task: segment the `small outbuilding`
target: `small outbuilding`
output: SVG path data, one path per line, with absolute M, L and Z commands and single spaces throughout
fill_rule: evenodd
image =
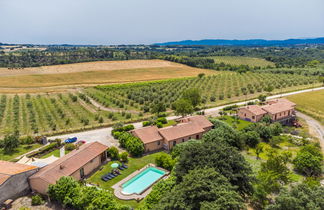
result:
M 0 205 L 8 199 L 14 199 L 23 195 L 24 195 L 30 191 L 30 187 L 28 181 L 28 177 L 29 177 L 37 172 L 38 168 L 39 167 L 28 165 L 22 164 L 0 160 Z
M 32 190 L 39 193 L 43 194 L 47 194 L 48 186 L 51 184 L 55 184 L 57 180 L 64 176 L 71 176 L 77 180 L 81 180 L 92 173 L 104 163 L 107 159 L 107 152 L 108 147 L 98 142 L 91 143 L 85 144 L 54 162 L 48 165 L 41 169 L 35 174 L 29 178 L 30 185 Z

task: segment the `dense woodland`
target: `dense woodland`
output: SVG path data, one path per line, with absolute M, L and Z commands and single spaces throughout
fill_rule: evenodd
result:
M 116 46 L 112 47 L 92 46 L 66 46 L 47 46 L 46 51 L 30 50 L 23 50 L 6 53 L 0 50 L 0 67 L 19 68 L 61 64 L 84 62 L 90 61 L 113 60 L 144 59 L 163 59 L 181 63 L 191 66 L 219 70 L 245 71 L 258 69 L 261 67 L 253 67 L 245 65 L 236 66 L 222 63 L 216 64 L 213 60 L 206 57 L 215 56 L 244 56 L 262 58 L 268 61 L 274 62 L 276 68 L 307 67 L 315 67 L 320 63 L 324 63 L 324 46 L 321 45 L 308 47 L 309 46 L 289 47 L 258 47 L 208 46 L 143 46 Z M 273 68 L 268 65 L 267 69 Z

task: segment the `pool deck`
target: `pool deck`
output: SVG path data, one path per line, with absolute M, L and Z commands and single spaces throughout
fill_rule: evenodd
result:
M 114 189 L 114 193 L 117 198 L 124 200 L 140 200 L 144 198 L 151 192 L 152 188 L 152 186 L 158 181 L 167 178 L 168 174 L 169 176 L 169 171 L 166 170 L 162 168 L 158 167 L 153 164 L 149 164 L 144 167 L 134 172 L 125 178 L 114 185 L 111 187 Z M 137 175 L 149 167 L 154 167 L 165 172 L 166 172 L 166 174 L 155 182 L 150 185 L 143 193 L 139 194 L 134 193 L 132 194 L 126 195 L 122 193 L 122 184 L 123 184 Z

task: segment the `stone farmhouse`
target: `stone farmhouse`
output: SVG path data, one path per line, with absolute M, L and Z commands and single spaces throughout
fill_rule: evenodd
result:
M 213 125 L 206 117 L 199 115 L 197 116 L 192 116 L 180 119 L 178 124 L 176 125 L 163 128 L 159 128 L 156 126 L 151 126 L 132 130 L 130 133 L 139 138 L 143 143 L 145 148 L 145 152 L 148 152 L 165 149 L 166 150 L 170 150 L 177 144 L 187 141 L 191 139 L 200 139 L 204 133 L 212 129 Z
M 271 120 L 274 122 L 280 122 L 285 124 L 290 122 L 291 120 L 295 119 L 295 108 L 296 104 L 286 99 L 282 98 L 278 99 L 271 100 L 266 102 L 266 104 L 261 106 L 257 105 L 251 105 L 239 108 L 237 115 L 241 119 L 252 122 L 259 122 L 263 117 L 267 115 L 270 116 Z
M 81 146 L 78 149 L 74 150 L 68 154 L 52 163 L 39 170 L 39 171 L 29 178 L 30 185 L 32 190 L 39 193 L 43 194 L 47 193 L 48 186 L 51 184 L 55 184 L 57 180 L 64 176 L 70 176 L 77 180 L 81 180 L 85 177 L 89 175 L 102 165 L 107 159 L 107 155 L 106 151 L 108 147 L 98 142 L 94 142 L 92 143 L 88 143 Z
M 39 167 L 16 163 L 5 161 L 0 160 L 0 205 L 4 202 L 9 199 L 14 199 L 30 192 L 30 187 L 28 181 L 28 177 L 29 177 L 37 172 L 38 168 Z

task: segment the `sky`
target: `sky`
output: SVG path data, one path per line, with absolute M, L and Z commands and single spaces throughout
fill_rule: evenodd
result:
M 214 39 L 252 39 L 256 38 L 269 39 L 278 39 L 324 37 L 324 0 L 0 0 L 0 42 L 4 43 L 59 44 L 100 44 L 104 45 L 123 44 L 150 44 L 160 42 L 187 40 Z

